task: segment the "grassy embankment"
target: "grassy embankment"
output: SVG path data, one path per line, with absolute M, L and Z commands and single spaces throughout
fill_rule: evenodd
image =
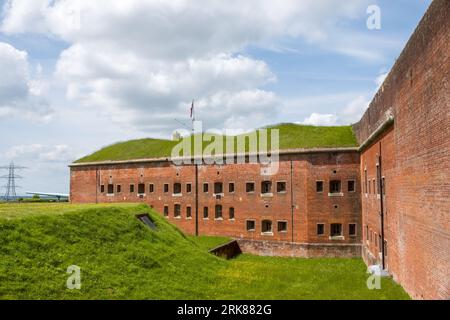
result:
M 207 249 L 229 240 L 225 238 L 203 237 L 186 237 L 166 220 L 146 206 L 133 204 L 113 205 L 27 204 L 0 204 L 0 299 L 252 299 L 408 299 L 402 288 L 389 279 L 383 279 L 381 290 L 367 290 L 365 268 L 361 259 L 297 259 L 244 255 L 229 261 L 223 260 L 208 253 Z M 71 264 L 81 267 L 81 290 L 66 289 L 67 269 Z M 152 231 L 135 218 L 135 214 L 147 212 L 158 226 L 158 231 Z

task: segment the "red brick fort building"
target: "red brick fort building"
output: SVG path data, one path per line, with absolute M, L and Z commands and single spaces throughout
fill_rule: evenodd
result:
M 228 236 L 237 239 L 243 251 L 261 254 L 306 257 L 362 257 L 368 265 L 379 264 L 415 299 L 450 299 L 450 15 L 450 0 L 434 0 L 360 121 L 347 129 L 355 143 L 318 144 L 307 147 L 285 148 L 280 144 L 278 170 L 274 175 L 264 174 L 263 163 L 205 164 L 191 164 L 175 165 L 168 155 L 157 153 L 123 159 L 112 157 L 101 157 L 102 151 L 71 164 L 70 198 L 73 203 L 146 202 L 187 234 Z M 284 133 L 280 129 L 280 140 Z

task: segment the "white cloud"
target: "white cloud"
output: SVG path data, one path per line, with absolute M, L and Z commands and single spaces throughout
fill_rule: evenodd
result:
M 337 124 L 338 117 L 336 115 L 330 114 L 324 114 L 312 113 L 311 115 L 302 122 L 301 123 L 306 125 L 325 126 L 332 126 Z
M 56 145 L 50 146 L 39 144 L 30 144 L 28 145 L 20 145 L 12 147 L 5 152 L 6 158 L 13 160 L 27 161 L 52 162 L 62 162 L 66 163 L 70 161 L 74 160 L 74 154 L 67 145 Z
M 0 118 L 11 116 L 18 116 L 40 121 L 46 121 L 50 119 L 52 111 L 51 107 L 42 95 L 44 88 L 44 84 L 38 79 L 31 79 L 29 69 L 28 57 L 26 52 L 18 50 L 12 46 L 6 43 L 0 42 L 0 69 L 2 73 L 2 78 L 0 82 Z
M 271 0 L 227 1 L 212 0 L 207 2 L 180 0 L 173 1 L 139 0 L 120 1 L 98 0 L 38 0 L 31 4 L 25 0 L 9 0 L 4 11 L 5 17 L 0 27 L 2 31 L 9 34 L 31 32 L 55 36 L 69 43 L 70 47 L 61 54 L 55 73 L 58 82 L 66 85 L 68 98 L 78 105 L 96 109 L 113 120 L 127 127 L 154 133 L 168 132 L 175 125 L 174 118 L 186 118 L 189 104 L 194 97 L 198 100 L 199 116 L 210 119 L 209 125 L 217 127 L 247 128 L 264 124 L 271 115 L 276 115 L 280 107 L 280 98 L 265 88 L 266 84 L 277 80 L 265 62 L 238 54 L 249 45 L 264 46 L 269 43 L 278 48 L 279 40 L 302 38 L 307 42 L 322 46 L 326 43 L 342 43 L 337 37 L 343 21 L 364 17 L 368 0 L 341 1 L 337 0 L 314 1 L 281 0 L 276 2 Z M 372 49 L 366 52 L 365 46 L 357 47 L 358 41 L 348 42 L 340 50 L 338 45 L 327 46 L 328 50 L 338 50 L 345 54 L 361 56 L 374 54 Z M 38 86 L 32 86 L 33 92 L 40 92 Z

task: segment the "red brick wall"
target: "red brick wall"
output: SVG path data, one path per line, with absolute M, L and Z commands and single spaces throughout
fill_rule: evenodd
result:
M 361 227 L 359 188 L 359 156 L 357 152 L 343 153 L 314 153 L 288 156 L 284 156 L 279 163 L 278 174 L 271 176 L 261 176 L 261 164 L 202 165 L 198 166 L 199 194 L 198 228 L 199 234 L 227 236 L 238 238 L 274 241 L 333 243 L 360 243 L 360 225 Z M 169 220 L 189 234 L 195 234 L 195 165 L 176 166 L 168 162 L 150 162 L 142 164 L 121 164 L 78 167 L 71 167 L 71 201 L 76 203 L 135 202 L 145 202 L 152 206 L 163 214 L 165 204 L 169 207 Z M 342 196 L 334 197 L 329 195 L 329 180 L 342 180 Z M 343 239 L 331 240 L 329 235 L 331 223 L 341 223 L 343 227 Z M 261 195 L 261 181 L 272 181 L 272 196 Z M 263 219 L 272 221 L 272 234 L 265 234 L 260 231 Z M 214 195 L 214 182 L 223 182 L 223 196 L 218 200 Z M 348 223 L 356 223 L 358 232 L 355 237 L 348 237 Z M 173 194 L 173 183 L 182 183 L 182 195 L 178 196 Z M 316 236 L 317 223 L 324 223 L 326 235 Z M 316 180 L 324 180 L 324 193 L 316 193 Z M 347 192 L 347 180 L 355 180 L 356 192 Z M 246 221 L 255 220 L 256 226 L 255 231 L 246 231 Z M 286 232 L 279 232 L 277 226 L 278 221 L 287 221 L 287 228 Z M 255 182 L 255 193 L 246 193 L 246 182 Z M 145 195 L 141 197 L 137 195 L 138 183 L 145 183 Z M 222 205 L 222 219 L 215 219 L 215 205 Z M 286 182 L 286 192 L 277 193 L 277 182 Z M 174 217 L 174 204 L 181 204 L 181 214 L 179 218 Z M 114 195 L 107 195 L 107 184 L 114 184 Z M 235 209 L 235 220 L 229 219 L 229 207 Z M 186 206 L 191 206 L 192 218 L 188 220 L 186 213 Z M 208 207 L 209 215 L 207 220 L 203 218 L 203 207 Z M 186 193 L 186 183 L 192 183 L 192 193 Z M 234 182 L 235 190 L 231 194 L 228 188 L 230 182 Z M 209 186 L 209 193 L 203 192 L 203 185 L 206 181 Z M 169 193 L 163 193 L 163 187 L 165 183 L 169 184 Z M 130 193 L 129 184 L 135 184 L 135 193 Z M 149 194 L 149 184 L 154 184 L 154 192 Z M 121 193 L 117 193 L 117 185 L 121 185 Z M 101 193 L 100 185 L 104 185 L 105 192 Z
M 368 148 L 363 151 L 361 157 L 361 179 L 366 164 L 370 177 L 375 177 L 374 161 L 380 142 L 383 159 L 382 167 L 386 180 L 386 238 L 388 242 L 388 268 L 395 278 L 414 298 L 437 299 L 450 299 L 450 293 L 450 156 L 450 1 L 442 0 L 435 0 L 421 22 L 361 121 L 353 127 L 360 142 L 364 141 L 379 125 L 386 110 L 391 109 L 395 117 L 393 128 L 386 134 L 380 137 Z M 378 201 L 374 195 L 362 195 L 363 225 L 379 233 Z M 372 244 L 363 241 L 365 247 L 362 251 L 376 253 L 378 249 Z

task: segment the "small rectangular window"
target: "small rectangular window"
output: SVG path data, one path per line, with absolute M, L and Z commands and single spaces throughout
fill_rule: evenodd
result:
M 192 191 L 192 184 L 191 183 L 187 183 L 186 186 L 186 191 L 187 193 L 191 193 Z
M 209 191 L 209 184 L 208 183 L 204 183 L 203 186 L 203 191 L 204 193 L 208 193 Z
M 108 194 L 114 194 L 114 185 L 112 184 L 108 184 Z
M 385 240 L 384 243 L 384 254 L 386 258 L 388 255 L 388 247 L 387 240 Z
M 353 236 L 353 237 L 357 235 L 356 232 L 356 224 L 352 224 L 354 223 L 350 224 L 349 225 L 349 236 Z
M 215 182 L 214 185 L 214 194 L 222 194 L 223 192 L 223 183 L 221 182 Z
M 246 223 L 246 227 L 247 231 L 255 231 L 255 225 L 256 225 L 254 220 L 247 220 Z
M 192 216 L 192 210 L 190 206 L 187 206 L 186 209 L 186 218 L 191 218 Z
M 167 217 L 169 216 L 169 207 L 168 206 L 164 206 L 164 216 Z
M 369 241 L 369 228 L 367 224 L 366 227 L 366 240 Z
M 330 181 L 330 193 L 340 193 L 341 191 L 341 181 L 337 180 L 332 180 L 334 181 Z
M 153 193 L 154 191 L 154 184 L 149 184 L 149 193 Z
M 174 217 L 181 217 L 181 205 L 179 204 L 175 204 L 174 207 Z
M 142 184 L 138 184 L 138 194 L 145 194 L 145 184 L 141 183 Z
M 373 194 L 376 194 L 376 182 L 374 178 L 372 182 L 373 184 L 373 188 L 372 191 L 373 189 Z
M 316 181 L 316 192 L 319 193 L 323 192 L 323 185 L 324 185 L 323 181 Z
M 272 233 L 272 221 L 270 220 L 263 220 L 261 226 L 261 232 L 264 233 Z
M 130 184 L 130 193 L 134 193 L 134 186 L 135 188 L 134 184 Z
M 382 177 L 382 191 L 383 195 L 386 195 L 386 186 L 385 177 Z
M 348 183 L 348 192 L 355 192 L 355 181 L 353 180 L 349 180 Z
M 317 235 L 323 235 L 325 234 L 324 225 L 325 224 L 317 224 Z
M 261 192 L 262 194 L 266 194 L 271 193 L 272 189 L 271 190 L 272 186 L 272 182 L 270 181 L 264 181 L 262 182 L 261 183 Z
M 234 183 L 230 182 L 232 183 L 229 183 L 229 193 L 231 193 L 235 192 L 235 187 Z
M 164 193 L 168 193 L 169 191 L 169 184 L 166 183 L 166 185 L 165 183 L 163 189 L 164 187 L 163 191 L 164 189 Z
M 330 233 L 330 235 L 331 237 L 342 236 L 342 224 L 331 224 Z
M 105 192 L 105 185 L 101 185 L 100 188 L 100 192 L 103 193 Z
M 247 193 L 251 193 L 255 191 L 255 184 L 252 182 L 247 182 L 246 185 L 246 191 Z
M 222 219 L 222 205 L 216 205 L 215 208 L 215 219 Z
M 182 186 L 181 188 L 181 183 L 174 183 L 173 188 L 173 193 L 176 194 L 181 194 L 182 192 L 181 190 Z
M 367 169 L 365 169 L 364 172 L 364 193 L 368 194 L 366 193 L 368 193 L 368 188 L 367 183 L 368 185 L 367 176 Z
M 116 191 L 117 193 L 121 193 L 121 185 L 116 185 Z
M 278 228 L 278 232 L 287 232 L 287 222 L 285 221 L 278 221 L 277 226 Z
M 277 192 L 280 193 L 286 192 L 287 188 L 286 190 L 286 182 L 277 182 Z
M 229 210 L 229 219 L 231 220 L 235 219 L 235 211 L 234 207 L 230 207 Z
M 204 207 L 203 212 L 203 218 L 206 219 L 209 217 L 208 207 Z

